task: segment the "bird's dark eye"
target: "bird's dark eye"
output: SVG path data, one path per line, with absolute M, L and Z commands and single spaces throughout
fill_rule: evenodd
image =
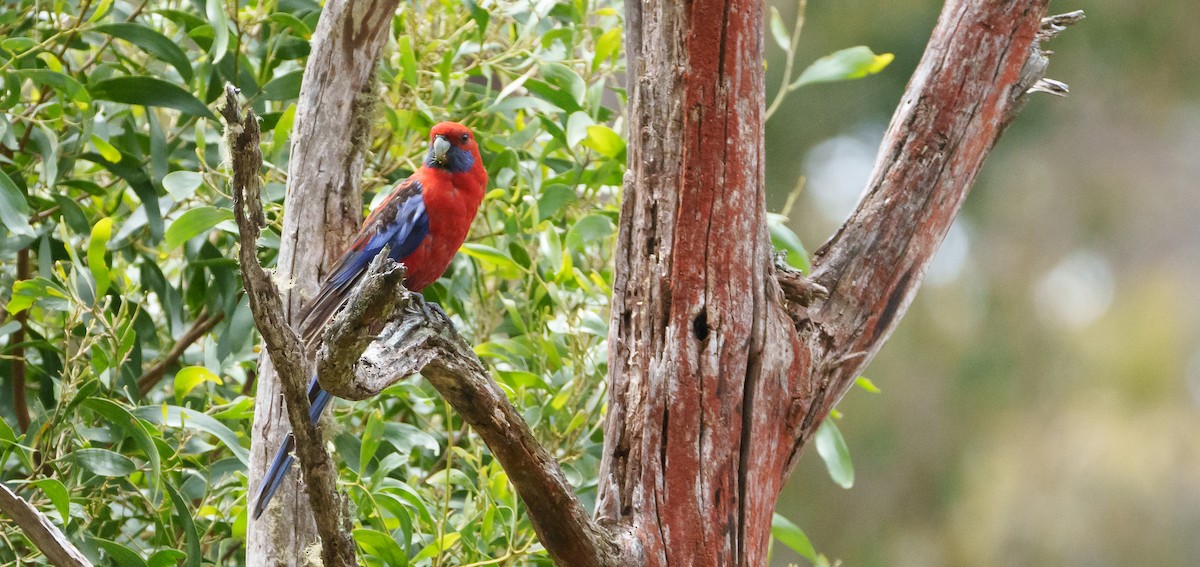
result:
M 461 137 L 461 142 L 465 144 L 466 143 L 469 141 L 469 135 L 467 134 L 463 134 Z

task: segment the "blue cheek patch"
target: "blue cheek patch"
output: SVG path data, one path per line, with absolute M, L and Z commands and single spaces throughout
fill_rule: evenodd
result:
M 453 145 L 447 153 L 447 163 L 444 165 L 440 165 L 435 161 L 432 150 L 428 153 L 424 163 L 426 167 L 444 169 L 454 173 L 463 173 L 469 171 L 474 166 L 475 160 L 474 156 L 468 151 Z

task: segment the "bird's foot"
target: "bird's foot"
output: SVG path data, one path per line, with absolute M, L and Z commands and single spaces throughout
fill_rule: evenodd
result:
M 414 293 L 417 313 L 423 315 L 426 319 L 435 320 L 435 313 L 439 315 L 445 320 L 449 320 L 449 317 L 443 309 L 438 303 L 427 301 L 421 293 Z

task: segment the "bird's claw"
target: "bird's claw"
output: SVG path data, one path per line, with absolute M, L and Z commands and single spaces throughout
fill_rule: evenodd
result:
M 416 293 L 414 299 L 417 306 L 417 313 L 421 314 L 427 319 L 435 319 L 434 313 L 438 314 L 444 319 L 449 320 L 448 316 L 438 303 L 427 301 L 422 294 Z

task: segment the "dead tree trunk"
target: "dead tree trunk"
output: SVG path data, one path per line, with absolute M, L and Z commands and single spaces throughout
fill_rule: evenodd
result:
M 822 300 L 797 295 L 798 275 L 776 269 L 764 220 L 762 3 L 757 0 L 646 0 L 625 4 L 629 74 L 629 164 L 621 213 L 610 337 L 610 392 L 598 514 L 603 521 L 632 527 L 648 565 L 764 565 L 776 498 L 804 445 L 899 321 L 990 148 L 1045 70 L 1045 59 L 1036 45 L 1047 0 L 948 2 L 884 141 L 870 186 L 857 211 L 815 257 L 812 279 L 829 291 Z
M 363 166 L 362 141 L 369 133 L 369 106 L 375 97 L 367 90 L 398 1 L 364 2 L 329 0 L 325 5 L 313 39 L 297 107 L 289 165 L 285 212 L 276 278 L 285 292 L 285 305 L 292 314 L 313 294 L 325 268 L 345 249 L 362 221 L 360 178 Z M 247 537 L 247 565 L 305 565 L 304 550 L 318 538 L 306 496 L 294 488 L 298 474 L 293 474 L 275 497 L 272 511 L 249 523 Z M 256 489 L 289 427 L 278 378 L 265 354 L 261 357 L 251 449 L 250 489 Z

